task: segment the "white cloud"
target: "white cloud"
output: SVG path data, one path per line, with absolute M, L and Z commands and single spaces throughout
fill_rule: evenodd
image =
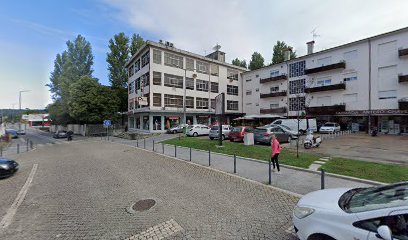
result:
M 311 31 L 315 28 L 320 36 L 316 40 L 316 50 L 320 50 L 401 28 L 406 27 L 408 23 L 408 15 L 404 13 L 408 7 L 408 1 L 402 0 L 373 0 L 369 1 L 359 0 L 328 1 L 316 0 L 298 1 L 294 0 L 278 1 L 210 0 L 204 1 L 192 0 L 188 1 L 178 0 L 135 1 L 129 0 L 105 0 L 108 5 L 117 9 L 117 18 L 134 27 L 135 31 L 145 31 L 158 37 L 156 38 L 174 42 L 177 47 L 201 54 L 211 51 L 211 47 L 218 43 L 222 46 L 222 50 L 226 52 L 228 61 L 236 57 L 248 59 L 254 51 L 260 51 L 268 63 L 272 55 L 272 47 L 277 40 L 282 40 L 293 46 L 300 56 L 306 53 L 306 42 L 312 39 Z

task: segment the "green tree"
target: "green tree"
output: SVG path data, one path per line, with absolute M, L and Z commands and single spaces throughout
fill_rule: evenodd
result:
M 72 97 L 69 103 L 69 111 L 71 116 L 81 123 L 101 123 L 105 119 L 111 119 L 115 121 L 118 119 L 117 107 L 120 101 L 109 87 L 100 85 L 97 79 L 87 76 L 83 76 L 80 80 L 74 83 L 70 87 L 70 93 Z
M 250 60 L 248 68 L 251 70 L 255 70 L 264 67 L 264 59 L 260 53 L 256 52 L 255 51 L 252 55 L 251 62 Z
M 232 59 L 232 63 L 233 65 L 245 68 L 247 68 L 247 65 L 246 60 L 242 60 L 242 61 L 237 58 L 233 60 Z
M 46 108 L 49 113 L 49 116 L 53 123 L 53 124 L 66 125 L 69 123 L 72 123 L 76 121 L 69 115 L 68 110 L 65 104 L 62 103 L 61 99 L 57 99 L 54 103 L 48 105 Z
M 287 51 L 291 47 L 288 45 L 283 41 L 276 41 L 278 42 L 274 45 L 273 50 L 272 64 L 277 64 L 283 62 L 284 62 L 284 57 L 285 51 Z M 291 52 L 290 57 L 290 59 L 296 58 L 296 52 Z
M 145 42 L 142 37 L 138 34 L 133 34 L 131 40 L 130 48 L 130 52 L 132 56 L 136 53 Z

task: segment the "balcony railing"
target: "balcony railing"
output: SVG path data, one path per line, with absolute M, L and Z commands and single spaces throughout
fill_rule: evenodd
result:
M 265 94 L 260 93 L 262 94 L 260 94 L 260 98 L 276 97 L 283 96 L 287 96 L 287 92 L 285 91 L 282 91 L 278 92 L 273 92 Z
M 399 75 L 398 78 L 399 83 L 406 82 L 408 82 L 408 75 Z
M 260 113 L 262 114 L 266 114 L 281 113 L 285 113 L 287 112 L 287 108 L 285 107 L 281 107 L 277 108 L 273 108 L 265 109 L 260 109 Z
M 342 62 L 332 64 L 319 67 L 309 69 L 305 69 L 305 74 L 312 74 L 326 71 L 338 69 L 344 69 L 346 68 L 346 64 L 343 60 Z
M 345 90 L 346 88 L 346 84 L 344 83 L 341 83 L 337 84 L 322 86 L 308 88 L 305 88 L 305 93 L 311 93 L 324 91 L 341 90 Z
M 281 75 L 273 77 L 266 78 L 262 79 L 261 77 L 260 82 L 260 83 L 264 83 L 276 81 L 282 80 L 286 80 L 287 78 L 288 77 L 284 74 Z
M 404 48 L 406 49 L 399 49 L 398 53 L 399 51 L 399 57 L 408 56 L 408 48 Z
M 399 110 L 408 110 L 408 99 L 400 99 L 398 103 L 399 107 Z
M 325 106 L 311 107 L 306 107 L 306 113 L 312 115 L 332 115 L 336 113 L 337 112 L 344 112 L 346 108 L 345 104 L 342 104 L 338 105 Z

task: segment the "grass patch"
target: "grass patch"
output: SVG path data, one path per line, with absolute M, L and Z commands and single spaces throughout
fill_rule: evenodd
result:
M 215 147 L 219 144 L 217 140 L 212 140 L 199 138 L 187 137 L 183 136 L 180 139 L 176 138 L 164 141 L 163 143 L 167 144 L 193 148 L 198 149 L 214 152 L 232 155 L 235 154 L 242 157 L 251 158 L 265 161 L 269 161 L 271 155 L 271 151 L 269 147 L 261 146 L 257 145 L 251 146 L 245 146 L 241 144 L 233 143 L 226 141 L 223 142 L 223 148 Z M 299 158 L 296 158 L 296 152 L 286 149 L 282 149 L 279 159 L 280 163 L 293 166 L 304 168 L 308 168 L 314 161 L 319 159 L 319 157 L 311 154 L 303 153 L 298 153 L 300 154 Z
M 335 157 L 326 163 L 323 167 L 327 172 L 350 176 L 360 178 L 383 182 L 388 183 L 392 183 L 404 181 L 408 181 L 408 166 L 392 164 L 375 163 L 358 160 L 355 160 Z

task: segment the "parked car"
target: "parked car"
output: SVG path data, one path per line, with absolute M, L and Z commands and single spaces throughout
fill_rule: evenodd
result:
M 8 176 L 12 175 L 17 171 L 19 167 L 18 163 L 13 160 L 11 160 L 4 158 L 0 158 L 0 178 L 8 177 Z
M 294 138 L 296 138 L 291 132 L 283 130 L 285 129 L 279 125 L 273 125 L 269 127 L 261 127 L 255 128 L 254 133 L 254 142 L 257 143 L 264 143 L 271 144 L 271 141 L 272 135 L 275 135 L 279 142 L 289 142 Z
M 210 140 L 217 139 L 218 139 L 219 135 L 219 130 L 218 132 L 219 126 L 214 126 L 210 129 L 209 136 Z M 228 125 L 222 125 L 222 140 L 227 139 L 228 139 L 230 131 L 232 130 L 232 126 Z
M 374 240 L 385 239 L 389 240 L 396 239 L 404 240 L 408 239 L 408 182 L 404 182 L 395 184 L 368 188 L 341 188 L 316 191 L 305 195 L 300 199 L 293 211 L 293 221 L 295 231 L 300 240 L 321 239 L 361 239 Z
M 167 132 L 168 133 L 172 133 L 174 134 L 179 133 L 183 133 L 185 127 L 186 128 L 189 126 L 186 124 L 181 124 L 179 125 L 178 125 L 174 127 L 168 129 Z
M 17 134 L 20 135 L 25 135 L 26 134 L 25 130 L 21 129 L 17 131 Z
M 299 132 L 298 131 L 291 128 L 285 125 L 279 125 L 269 124 L 271 125 L 266 125 L 263 127 L 271 127 L 278 126 L 283 129 L 282 130 L 291 134 L 292 136 L 292 138 L 297 138 L 299 136 Z
M 311 118 L 311 119 L 301 119 L 299 121 L 296 119 L 278 119 L 272 122 L 271 125 L 284 125 L 292 129 L 298 129 L 298 123 L 299 125 L 299 132 L 302 134 L 304 134 L 308 131 L 306 130 L 311 130 L 314 132 L 318 131 L 316 119 L 315 118 Z M 309 126 L 306 125 L 308 124 Z
M 59 138 L 66 138 L 68 137 L 67 132 L 68 131 L 62 130 L 58 130 L 58 131 L 54 133 L 53 137 L 58 139 Z
M 18 138 L 18 134 L 16 130 L 14 129 L 6 129 L 5 131 L 6 135 L 11 135 L 11 137 L 15 139 L 16 138 Z
M 208 126 L 199 124 L 197 125 L 192 125 L 187 128 L 186 133 L 187 136 L 194 136 L 205 135 L 209 135 L 210 128 Z
M 243 141 L 245 133 L 246 134 L 255 132 L 254 131 L 254 129 L 252 127 L 248 126 L 239 126 L 237 127 L 233 127 L 229 134 L 229 137 L 230 141 Z
M 337 123 L 331 122 L 327 122 L 322 126 L 320 127 L 319 132 L 322 133 L 333 133 L 340 132 L 340 125 Z

